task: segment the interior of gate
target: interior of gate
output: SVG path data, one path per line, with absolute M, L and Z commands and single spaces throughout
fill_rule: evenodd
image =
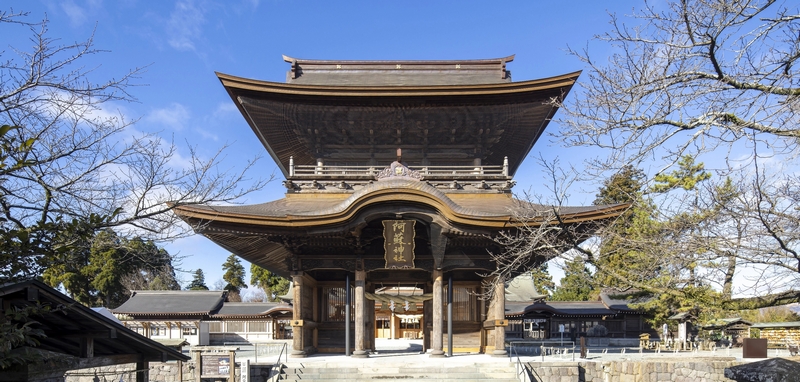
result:
M 346 353 L 346 344 L 350 343 L 350 352 L 357 356 L 376 350 L 375 338 L 421 340 L 424 350 L 437 354 L 448 349 L 448 328 L 452 327 L 453 352 L 480 352 L 498 348 L 496 337 L 498 320 L 503 320 L 502 298 L 486 299 L 482 275 L 494 268 L 487 254 L 494 242 L 482 235 L 456 235 L 443 229 L 441 225 L 427 215 L 407 213 L 374 217 L 358 227 L 358 235 L 347 252 L 338 251 L 334 257 L 330 248 L 318 248 L 319 253 L 306 244 L 297 260 L 300 271 L 293 272 L 294 298 L 293 337 L 295 342 L 292 354 L 301 357 L 315 352 Z

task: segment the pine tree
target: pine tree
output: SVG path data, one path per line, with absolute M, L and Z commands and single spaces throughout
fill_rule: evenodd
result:
M 575 257 L 574 259 L 565 263 L 565 275 L 561 280 L 560 285 L 556 287 L 551 299 L 553 301 L 588 301 L 595 285 L 592 274 L 581 257 Z
M 289 280 L 273 273 L 255 264 L 251 264 L 251 283 L 253 286 L 260 287 L 265 293 L 269 301 L 276 301 L 278 296 L 284 295 L 288 292 L 289 284 Z
M 533 281 L 535 287 L 538 292 L 542 294 L 551 295 L 555 289 L 555 284 L 553 281 L 551 276 L 548 271 L 548 263 L 543 263 L 542 265 L 531 270 L 531 274 Z
M 186 289 L 191 290 L 206 290 L 210 289 L 205 285 L 205 279 L 203 270 L 198 268 L 194 273 L 193 278 L 191 282 Z
M 248 287 L 244 280 L 245 276 L 245 270 L 237 256 L 233 254 L 231 254 L 221 268 L 224 270 L 223 278 L 227 283 L 224 289 L 238 295 L 241 289 Z
M 645 196 L 644 183 L 645 175 L 641 170 L 628 165 L 604 182 L 594 202 L 595 205 L 626 203 L 631 205 L 611 226 L 603 239 L 598 256 L 593 265 L 597 266 L 596 283 L 601 287 L 615 287 L 624 289 L 631 286 L 629 281 L 656 278 L 660 270 L 651 259 L 654 250 L 659 249 L 657 238 L 658 223 L 655 219 L 656 208 L 652 201 Z

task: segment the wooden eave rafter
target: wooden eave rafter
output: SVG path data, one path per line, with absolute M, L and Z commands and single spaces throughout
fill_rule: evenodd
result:
M 218 77 L 236 106 L 285 176 L 289 176 L 289 159 L 293 156 L 296 164 L 305 165 L 314 164 L 316 158 L 353 158 L 353 143 L 348 138 L 348 134 L 357 132 L 340 126 L 297 126 L 303 129 L 288 129 L 280 134 L 276 133 L 282 117 L 274 113 L 265 120 L 263 108 L 274 103 L 297 106 L 304 116 L 321 114 L 316 119 L 331 118 L 326 114 L 339 107 L 365 107 L 360 118 L 367 118 L 376 110 L 417 110 L 428 110 L 433 113 L 452 113 L 460 108 L 480 106 L 488 117 L 523 124 L 487 128 L 479 127 L 482 119 L 470 114 L 472 119 L 458 129 L 460 135 L 469 133 L 479 135 L 476 139 L 468 142 L 470 148 L 478 149 L 472 155 L 487 156 L 488 164 L 499 165 L 503 158 L 499 153 L 492 154 L 495 150 L 504 151 L 510 162 L 510 175 L 514 173 L 539 137 L 547 123 L 557 111 L 557 107 L 548 104 L 548 100 L 564 98 L 580 75 L 580 71 L 557 76 L 527 81 L 460 85 L 415 85 L 399 86 L 313 85 L 262 81 L 218 73 Z M 385 132 L 377 141 L 362 142 L 362 149 L 380 151 L 398 146 L 413 147 L 431 158 L 452 145 L 452 136 L 446 142 L 436 142 L 437 137 L 444 140 L 448 134 L 425 134 L 424 140 L 404 135 L 413 134 L 413 130 L 397 130 L 397 139 L 388 139 Z M 522 141 L 505 141 L 503 136 L 524 136 Z M 507 119 L 506 113 L 520 105 L 522 109 L 514 112 L 515 118 Z M 354 125 L 362 129 L 358 133 L 367 134 L 363 123 Z M 358 159 L 362 162 L 370 156 L 363 154 Z M 376 130 L 386 127 L 377 122 Z M 469 157 L 468 149 L 460 154 Z M 287 120 L 285 128 L 293 122 Z M 506 128 L 512 131 L 501 134 Z M 454 135 L 456 130 L 448 127 Z
M 310 96 L 321 97 L 386 97 L 391 98 L 414 97 L 488 96 L 507 95 L 512 95 L 552 90 L 572 86 L 576 81 L 581 71 L 574 72 L 547 78 L 525 81 L 490 84 L 464 85 L 414 86 L 344 86 L 304 85 L 256 80 L 216 72 L 217 77 L 235 101 L 240 91 L 282 95 Z
M 425 192 L 411 189 L 384 189 L 370 193 L 365 197 L 355 201 L 342 211 L 334 213 L 304 216 L 298 215 L 274 216 L 221 212 L 192 206 L 181 206 L 175 207 L 175 212 L 184 219 L 193 219 L 221 223 L 229 223 L 260 227 L 277 227 L 300 228 L 341 224 L 351 220 L 362 209 L 372 205 L 383 203 L 411 202 L 427 205 L 436 210 L 447 220 L 459 224 L 477 226 L 488 228 L 501 229 L 542 224 L 543 220 L 521 221 L 515 220 L 512 215 L 496 216 L 475 216 L 455 211 L 451 205 Z M 563 223 L 570 224 L 602 220 L 618 216 L 628 208 L 628 204 L 620 204 L 583 212 L 565 214 L 560 217 Z

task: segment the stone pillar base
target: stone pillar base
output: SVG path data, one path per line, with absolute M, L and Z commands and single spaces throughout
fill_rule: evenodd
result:
M 444 351 L 440 350 L 432 350 L 430 354 L 430 358 L 446 358 L 446 355 Z
M 307 357 L 307 353 L 305 351 L 299 350 L 293 350 L 289 352 L 289 357 L 292 358 L 305 358 Z
M 353 358 L 369 358 L 369 354 L 367 351 L 361 350 L 357 350 L 353 352 L 351 356 Z
M 494 350 L 491 355 L 493 357 L 508 357 L 508 352 L 505 350 Z

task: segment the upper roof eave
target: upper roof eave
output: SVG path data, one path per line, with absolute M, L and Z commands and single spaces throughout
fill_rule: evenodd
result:
M 330 60 L 304 59 L 294 58 L 286 55 L 282 55 L 283 60 L 288 63 L 325 64 L 356 64 L 371 65 L 394 64 L 444 64 L 467 63 L 477 63 L 484 64 L 505 63 L 513 61 L 516 55 L 512 55 L 500 58 L 482 59 L 452 60 Z
M 269 94 L 326 97 L 433 97 L 466 96 L 509 95 L 556 89 L 563 87 L 571 87 L 577 80 L 582 71 L 577 71 L 561 75 L 533 80 L 513 82 L 469 85 L 406 86 L 342 86 L 320 85 L 304 85 L 257 80 L 216 72 L 217 77 L 232 96 L 236 93 L 235 90 Z

